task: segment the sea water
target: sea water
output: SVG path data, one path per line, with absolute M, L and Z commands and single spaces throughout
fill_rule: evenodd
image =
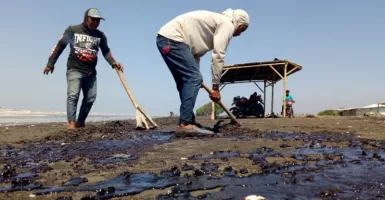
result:
M 21 124 L 36 123 L 59 122 L 67 122 L 66 112 L 56 111 L 39 111 L 27 110 L 5 109 L 0 109 L 0 124 Z M 90 113 L 86 121 L 94 121 L 117 120 L 122 120 L 135 119 L 135 114 L 128 114 L 106 113 Z

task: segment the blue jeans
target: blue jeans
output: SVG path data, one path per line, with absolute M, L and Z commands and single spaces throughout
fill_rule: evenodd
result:
M 161 54 L 173 77 L 176 83 L 176 86 L 179 93 L 181 103 L 180 108 L 180 115 L 179 124 L 194 124 L 195 122 L 194 108 L 197 97 L 203 81 L 203 78 L 200 72 L 199 65 L 192 54 L 188 45 L 184 43 L 171 40 L 162 36 L 158 35 L 156 41 L 158 49 Z
M 69 121 L 76 121 L 77 104 L 79 99 L 80 90 L 84 91 L 83 92 L 83 96 L 82 105 L 81 105 L 77 122 L 84 123 L 96 99 L 97 91 L 97 83 L 96 72 L 87 73 L 71 69 L 70 68 L 67 72 L 67 117 Z

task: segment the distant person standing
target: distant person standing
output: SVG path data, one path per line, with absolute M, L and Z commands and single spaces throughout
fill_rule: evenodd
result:
M 52 51 L 47 64 L 44 70 L 44 74 L 53 73 L 55 63 L 68 44 L 70 44 L 70 53 L 67 62 L 67 70 L 66 74 L 67 78 L 67 116 L 69 123 L 69 130 L 78 127 L 84 127 L 86 119 L 96 99 L 97 93 L 97 76 L 96 65 L 97 65 L 99 48 L 101 49 L 102 53 L 106 60 L 112 67 L 123 71 L 123 66 L 113 58 L 108 44 L 106 35 L 101 31 L 97 29 L 101 19 L 104 20 L 97 8 L 91 8 L 86 10 L 82 24 L 70 26 L 65 30 L 60 39 Z M 76 120 L 77 105 L 79 98 L 80 90 L 83 90 L 83 98 L 79 113 L 78 119 Z
M 177 133 L 192 133 L 213 134 L 206 130 L 200 129 L 197 125 L 193 111 L 199 90 L 201 88 L 203 80 L 200 70 L 200 58 L 213 49 L 211 66 L 212 70 L 212 85 L 213 93 L 209 96 L 215 102 L 219 101 L 221 97 L 220 95 L 219 86 L 228 45 L 233 36 L 239 36 L 249 27 L 249 17 L 247 13 L 240 9 L 229 9 L 221 13 L 201 10 L 189 12 L 176 17 L 166 24 L 159 30 L 156 41 L 158 49 L 175 80 L 181 103 L 179 125 L 176 130 Z

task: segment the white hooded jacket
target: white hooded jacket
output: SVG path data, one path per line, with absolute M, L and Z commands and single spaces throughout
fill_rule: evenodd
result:
M 249 25 L 249 15 L 244 11 L 239 9 L 235 10 L 229 9 L 221 13 L 217 13 L 203 10 L 190 12 L 181 15 L 175 18 L 163 26 L 158 33 L 158 34 L 175 41 L 186 43 L 190 48 L 191 52 L 199 65 L 200 57 L 205 55 L 208 51 L 213 50 L 212 57 L 212 84 L 219 84 L 222 73 L 227 47 L 233 36 L 234 32 L 238 26 L 244 24 Z

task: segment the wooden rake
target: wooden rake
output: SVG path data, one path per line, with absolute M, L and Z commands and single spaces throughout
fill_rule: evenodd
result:
M 241 126 L 241 125 L 237 120 L 236 118 L 227 108 L 221 101 L 219 101 L 215 103 L 219 104 L 228 115 L 231 119 L 231 123 L 237 125 L 237 126 Z M 208 86 L 203 83 L 202 82 L 202 86 L 210 95 L 212 92 L 212 91 Z
M 119 69 L 115 68 L 118 75 L 129 97 L 136 111 L 136 120 L 137 124 L 136 125 L 136 129 L 153 129 L 157 128 L 157 124 L 153 121 L 137 103 L 135 100 L 133 95 L 126 82 L 124 77 L 122 73 Z M 150 127 L 147 122 L 146 119 L 153 125 Z

